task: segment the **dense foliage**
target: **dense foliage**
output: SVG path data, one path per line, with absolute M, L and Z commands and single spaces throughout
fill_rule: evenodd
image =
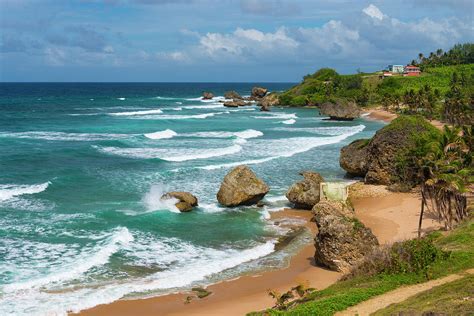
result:
M 469 64 L 474 63 L 474 43 L 466 43 L 464 44 L 458 44 L 446 52 L 445 53 L 442 49 L 438 49 L 434 52 L 430 52 L 428 56 L 424 56 L 424 53 L 419 53 L 418 57 L 419 59 L 419 63 L 415 60 L 411 61 L 413 65 L 419 65 L 421 68 L 423 70 L 429 67 L 437 67 L 439 66 L 450 65 Z

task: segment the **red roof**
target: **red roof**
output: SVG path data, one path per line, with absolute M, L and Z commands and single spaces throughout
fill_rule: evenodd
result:
M 418 69 L 419 69 L 419 67 L 411 65 L 409 65 L 404 68 Z

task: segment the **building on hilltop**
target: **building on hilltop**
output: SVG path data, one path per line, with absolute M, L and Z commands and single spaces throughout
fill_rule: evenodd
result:
M 387 70 L 393 74 L 403 74 L 404 72 L 404 66 L 402 65 L 389 65 Z
M 416 66 L 412 65 L 407 65 L 404 69 L 403 75 L 406 76 L 419 76 L 421 72 L 420 68 Z

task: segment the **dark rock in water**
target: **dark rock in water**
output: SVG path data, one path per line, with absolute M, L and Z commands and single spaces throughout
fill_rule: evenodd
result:
M 321 201 L 313 207 L 314 219 L 318 228 L 318 232 L 315 239 L 315 259 L 316 263 L 335 271 L 346 272 L 353 266 L 363 259 L 365 255 L 373 251 L 374 248 L 378 246 L 378 241 L 369 228 L 366 227 L 352 215 L 352 212 L 339 202 Z
M 202 97 L 202 98 L 207 100 L 208 99 L 213 99 L 214 97 L 213 93 L 209 92 L 203 92 Z
M 256 205 L 256 206 L 260 208 L 265 206 L 265 203 L 262 201 L 258 201 Z
M 243 100 L 234 100 L 232 101 L 228 101 L 224 102 L 224 106 L 229 107 L 236 107 L 248 105 L 246 104 L 248 103 Z
M 225 92 L 224 97 L 226 99 L 231 99 L 235 100 L 238 99 L 240 100 L 244 98 L 241 95 L 235 91 L 231 90 L 233 91 L 229 91 Z
M 266 95 L 264 98 L 259 101 L 258 105 L 262 106 L 261 107 L 260 111 L 270 111 L 270 107 L 279 105 L 279 99 L 277 94 L 276 93 L 273 93 Z
M 252 88 L 251 97 L 256 98 L 262 98 L 267 94 L 268 90 L 268 89 L 261 87 L 254 87 Z
M 360 139 L 354 141 L 348 145 L 343 147 L 341 150 L 339 162 L 341 167 L 351 176 L 357 176 L 364 177 L 368 170 L 368 155 L 367 151 L 370 140 L 368 139 Z
M 296 208 L 307 209 L 312 209 L 314 205 L 318 203 L 320 199 L 320 183 L 324 181 L 323 177 L 319 173 L 307 171 L 300 173 L 304 178 L 303 180 L 295 183 L 290 187 L 286 194 L 286 196 L 290 202 L 294 204 Z
M 161 197 L 162 200 L 175 199 L 179 201 L 174 205 L 182 212 L 187 212 L 191 211 L 194 207 L 198 205 L 198 200 L 195 196 L 188 192 L 172 191 L 174 192 L 169 192 L 165 194 Z
M 325 102 L 319 107 L 319 111 L 321 115 L 329 116 L 331 120 L 352 120 L 359 117 L 361 113 L 360 109 L 355 102 L 340 99 L 335 102 Z
M 232 207 L 242 205 L 252 205 L 258 202 L 269 192 L 269 188 L 266 183 L 259 179 L 251 169 L 244 165 L 242 165 L 234 168 L 225 176 L 223 181 L 217 194 L 217 200 L 223 205 Z

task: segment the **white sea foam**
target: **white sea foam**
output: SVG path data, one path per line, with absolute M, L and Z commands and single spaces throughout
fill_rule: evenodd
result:
M 140 116 L 139 119 L 161 120 L 174 120 L 193 119 L 205 119 L 209 117 L 212 117 L 216 115 L 226 114 L 230 112 L 215 112 L 213 113 L 207 113 L 192 115 L 148 115 Z M 132 117 L 135 118 L 137 117 Z
M 150 139 L 168 139 L 178 135 L 175 131 L 169 129 L 165 129 L 167 130 L 157 132 L 144 134 L 144 136 Z
M 102 152 L 109 154 L 122 156 L 124 157 L 140 159 L 159 159 L 174 162 L 181 162 L 190 160 L 205 159 L 222 156 L 236 154 L 243 149 L 240 145 L 235 144 L 231 146 L 222 148 L 203 149 L 197 148 L 129 148 L 107 147 L 93 146 Z
M 207 109 L 222 108 L 224 107 L 222 103 L 217 103 L 217 104 L 199 105 L 195 105 L 183 106 L 184 109 Z
M 263 116 L 253 116 L 253 118 L 260 119 L 295 119 L 297 118 L 296 113 L 292 113 L 288 114 L 286 113 L 267 113 L 267 115 Z
M 23 195 L 27 195 L 39 193 L 44 191 L 49 187 L 50 181 L 45 183 L 32 185 L 22 185 L 4 184 L 0 184 L 0 202 L 8 200 L 15 197 Z
M 95 133 L 76 133 L 54 132 L 50 132 L 31 131 L 27 132 L 0 132 L 0 138 L 9 138 L 30 139 L 34 139 L 56 141 L 94 141 L 107 140 L 122 139 L 127 138 L 134 135 L 126 134 L 117 134 Z
M 194 98 L 188 98 L 185 100 L 190 101 L 199 101 L 207 103 L 213 102 L 213 103 L 226 100 L 223 96 L 215 96 L 214 98 L 210 99 L 203 99 L 202 97 Z
M 122 97 L 120 97 L 116 99 L 120 100 L 125 100 L 127 98 Z
M 291 119 L 287 120 L 280 122 L 287 125 L 291 125 L 296 123 L 296 120 L 294 119 Z
M 163 113 L 161 109 L 155 109 L 153 110 L 135 111 L 128 112 L 124 112 L 108 113 L 108 115 L 117 116 L 133 116 L 146 115 L 155 114 L 159 114 Z
M 264 135 L 261 131 L 250 129 L 238 132 L 216 131 L 205 132 L 201 132 L 187 133 L 181 135 L 184 136 L 189 137 L 210 138 L 225 138 L 236 137 L 244 139 L 256 138 Z
M 148 212 L 156 211 L 161 210 L 168 210 L 172 212 L 179 213 L 180 212 L 175 205 L 179 200 L 173 198 L 164 200 L 160 198 L 165 194 L 167 190 L 164 186 L 160 184 L 156 184 L 151 186 L 150 190 L 147 192 L 143 198 L 143 202 Z
M 64 291 L 48 291 L 48 287 L 22 288 L 16 291 L 12 291 L 15 287 L 10 287 L 10 291 L 5 291 L 0 299 L 0 315 L 65 315 L 69 312 L 75 313 L 102 304 L 110 303 L 133 293 L 143 293 L 151 291 L 183 288 L 189 286 L 195 282 L 202 281 L 215 274 L 270 254 L 274 251 L 275 240 L 269 241 L 247 249 L 215 249 L 192 245 L 175 238 L 168 240 L 151 240 L 142 245 L 137 243 L 145 238 L 136 238 L 136 243 L 125 238 L 123 242 L 114 242 L 129 252 L 141 254 L 137 257 L 141 262 L 148 260 L 154 262 L 159 259 L 159 263 L 168 268 L 164 271 L 158 272 L 144 278 L 128 282 L 118 281 L 102 285 L 96 285 L 89 287 L 70 288 Z

